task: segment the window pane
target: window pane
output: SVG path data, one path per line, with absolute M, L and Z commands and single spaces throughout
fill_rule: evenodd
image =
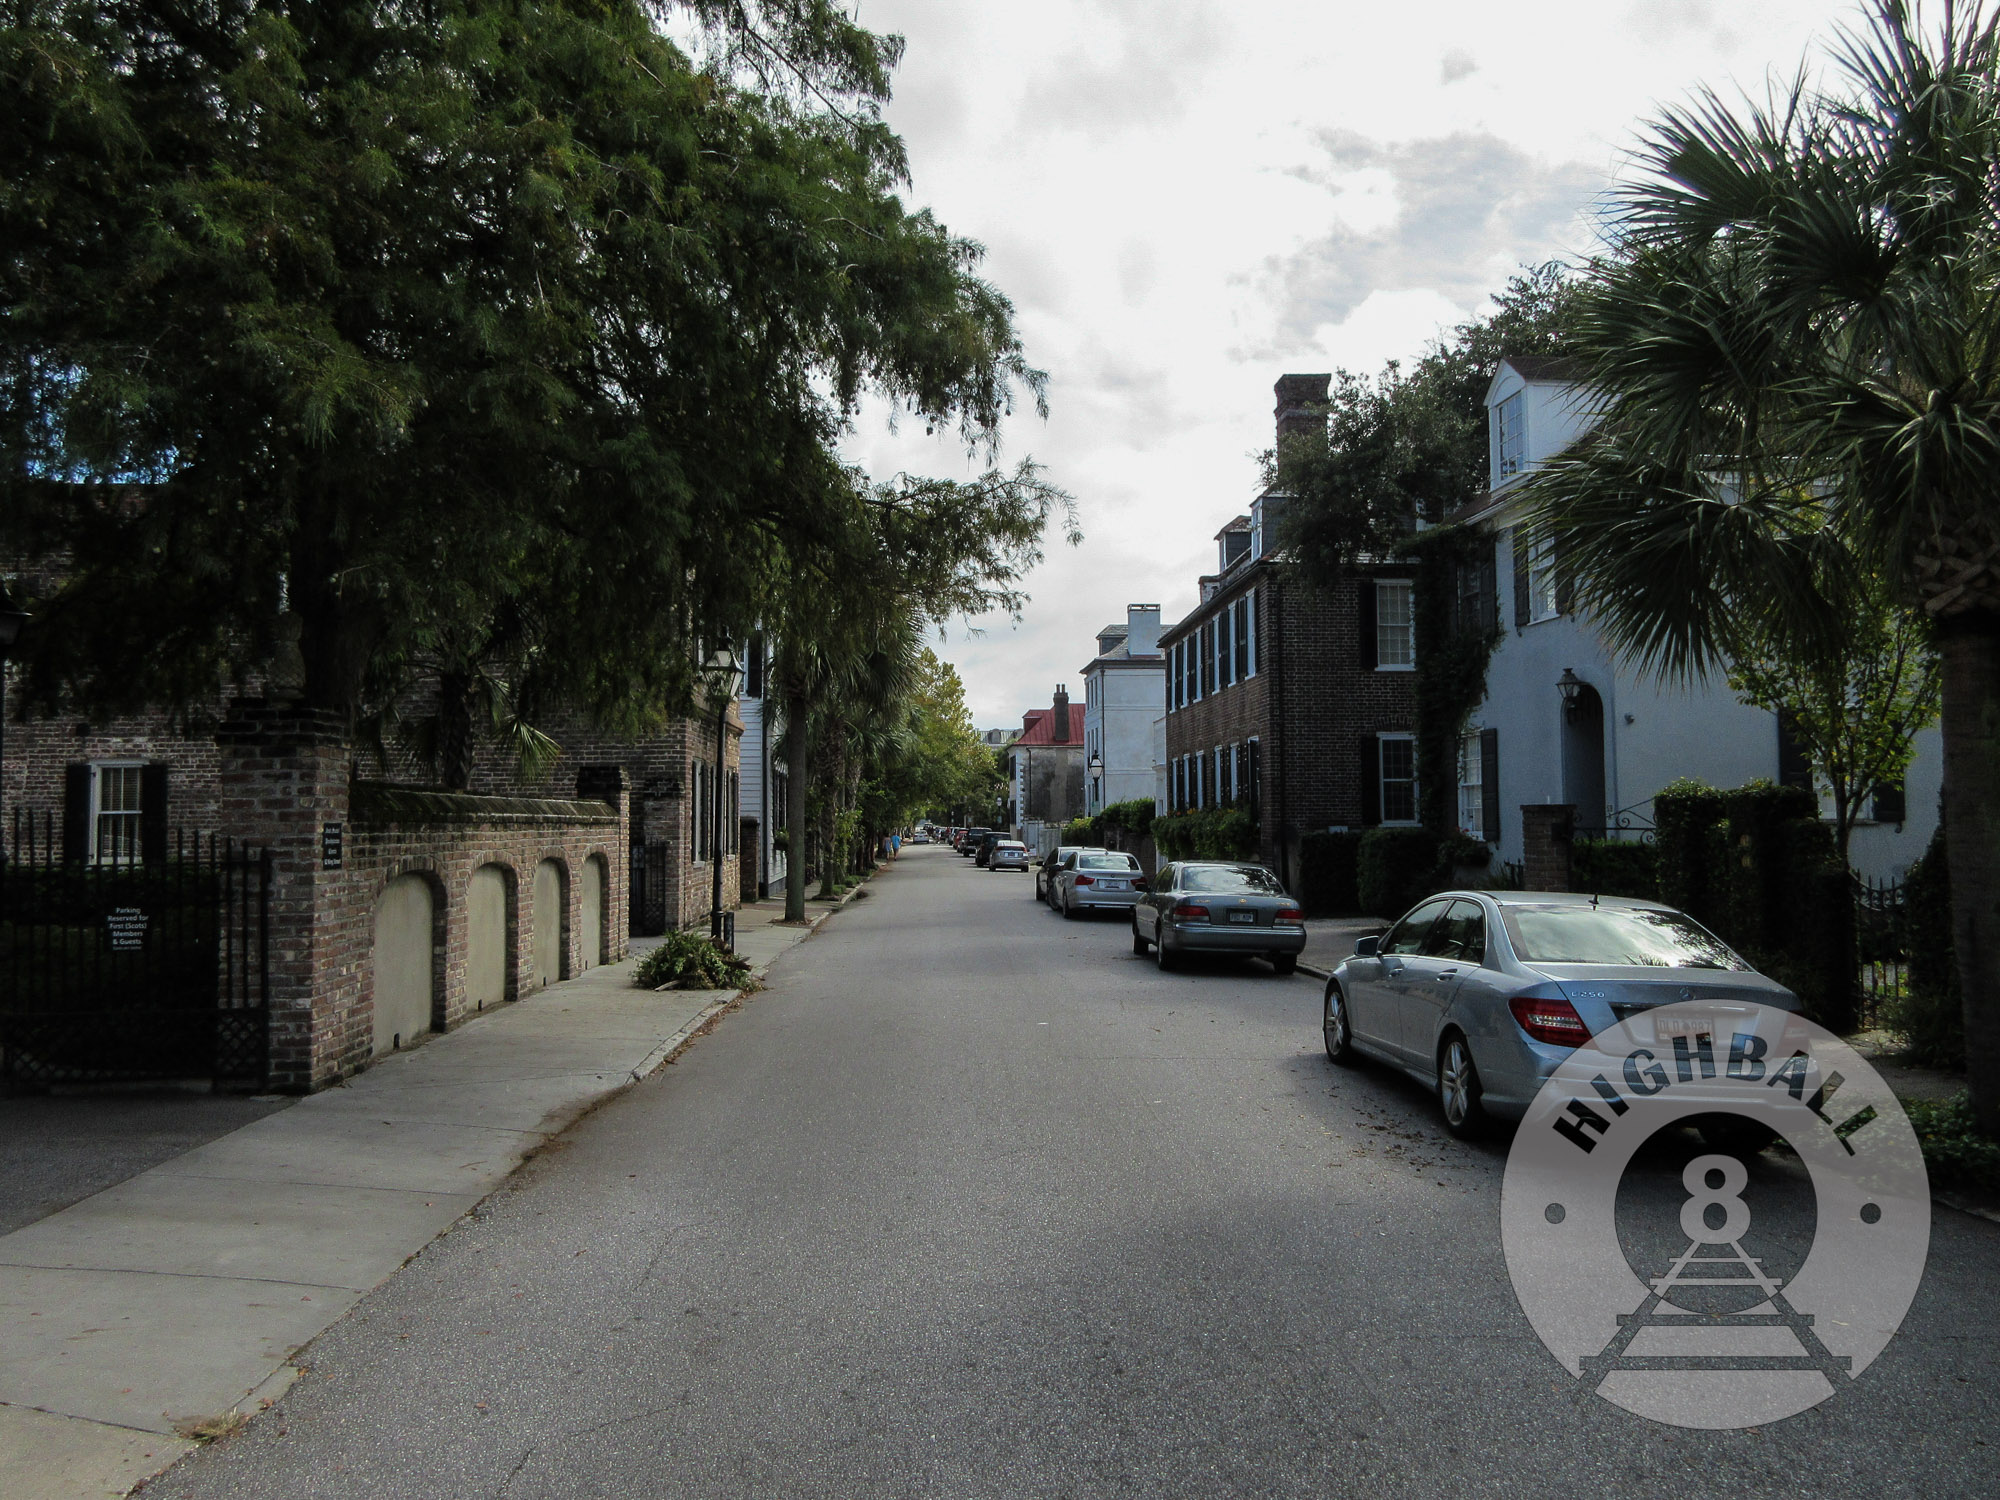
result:
M 1377 663 L 1381 666 L 1410 666 L 1414 662 L 1411 583 L 1404 581 L 1383 581 L 1376 584 Z
M 1524 961 L 1654 967 L 1681 967 L 1736 970 L 1746 967 L 1727 947 L 1679 913 L 1649 909 L 1521 907 L 1507 906 L 1501 908 L 1517 953 Z

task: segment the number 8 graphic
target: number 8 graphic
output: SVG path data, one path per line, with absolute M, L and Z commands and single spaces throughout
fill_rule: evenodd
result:
M 1690 1197 L 1680 1213 L 1681 1227 L 1693 1242 L 1706 1244 L 1729 1244 L 1740 1240 L 1751 1224 L 1749 1208 L 1740 1195 L 1748 1180 L 1748 1171 L 1736 1157 L 1717 1154 L 1699 1156 L 1687 1164 L 1681 1180 Z M 1720 1228 L 1709 1228 L 1706 1211 L 1712 1204 L 1724 1209 L 1724 1219 Z M 1707 1180 L 1710 1172 L 1719 1172 L 1723 1180 L 1719 1188 L 1710 1187 Z

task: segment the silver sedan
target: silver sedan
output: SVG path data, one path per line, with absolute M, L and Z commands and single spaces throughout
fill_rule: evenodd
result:
M 1086 909 L 1108 908 L 1129 909 L 1139 901 L 1148 886 L 1138 861 L 1130 854 L 1101 850 L 1080 850 L 1068 858 L 1053 875 L 1051 903 L 1065 918 L 1073 918 Z
M 1325 984 L 1322 1039 L 1331 1060 L 1348 1064 L 1360 1053 L 1390 1063 L 1436 1091 L 1448 1128 L 1460 1136 L 1474 1134 L 1489 1116 L 1518 1120 L 1560 1062 L 1587 1039 L 1653 1006 L 1688 1002 L 1713 1003 L 1718 1026 L 1755 1004 L 1793 1012 L 1800 1006 L 1794 993 L 1759 973 L 1689 917 L 1653 902 L 1560 893 L 1466 891 L 1442 893 L 1419 904 L 1379 938 L 1364 938 Z M 1734 1117 L 1706 1117 L 1696 1120 L 1717 1150 L 1754 1145 L 1729 1134 Z
M 995 843 L 987 861 L 988 872 L 1005 869 L 1023 871 L 1028 870 L 1030 859 L 1029 853 L 1024 843 L 1013 840 L 1001 840 Z
M 1185 953 L 1198 952 L 1267 957 L 1279 974 L 1292 974 L 1307 940 L 1302 909 L 1271 870 L 1259 865 L 1236 862 L 1177 862 L 1161 868 L 1151 889 L 1133 908 L 1132 951 L 1143 957 L 1151 946 L 1162 970 L 1172 969 Z

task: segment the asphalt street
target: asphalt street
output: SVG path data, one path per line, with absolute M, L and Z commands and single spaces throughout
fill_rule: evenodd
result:
M 1497 1496 L 1991 1496 L 2000 1493 L 2000 1225 L 1939 1209 L 1923 1289 L 1899 1336 L 1859 1381 L 1812 1411 L 1759 1430 L 1712 1433 L 1656 1425 L 1586 1396 L 1538 1342 L 1511 1293 L 1498 1234 L 1505 1138 L 1466 1146 L 1446 1136 L 1426 1093 L 1378 1068 L 1334 1069 L 1319 1050 L 1319 982 L 1245 962 L 1164 975 L 1132 954 L 1124 921 L 1064 921 L 1032 902 L 1028 875 L 986 873 L 942 849 L 918 848 L 772 972 L 769 985 L 669 1067 L 588 1118 L 305 1351 L 309 1373 L 241 1434 L 197 1453 L 148 1488 L 148 1496 L 508 1497 Z

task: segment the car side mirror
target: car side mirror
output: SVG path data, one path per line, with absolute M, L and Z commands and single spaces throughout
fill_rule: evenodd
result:
M 1371 958 L 1379 955 L 1380 936 L 1368 936 L 1357 940 L 1354 951 L 1354 956 L 1358 958 Z

